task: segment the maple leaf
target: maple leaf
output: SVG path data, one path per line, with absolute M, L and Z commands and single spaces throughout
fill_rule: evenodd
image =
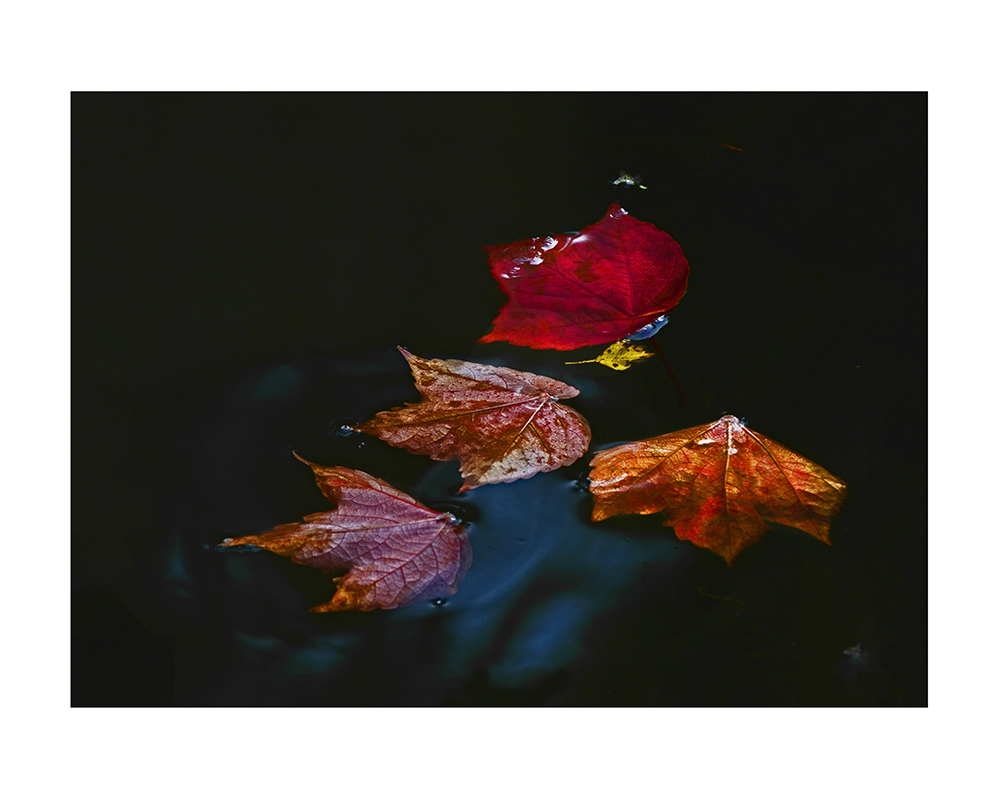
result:
M 818 465 L 744 426 L 737 418 L 728 415 L 712 423 L 599 451 L 591 461 L 590 488 L 596 501 L 591 519 L 598 521 L 623 513 L 651 514 L 661 510 L 665 516 L 664 525 L 673 526 L 678 537 L 722 555 L 730 566 L 742 550 L 761 539 L 767 529 L 765 519 L 800 529 L 829 544 L 830 518 L 838 514 L 846 496 L 846 484 Z
M 472 562 L 471 546 L 461 523 L 452 515 L 431 510 L 389 484 L 360 470 L 316 465 L 295 454 L 298 459 L 312 468 L 321 491 L 336 508 L 304 517 L 304 522 L 280 525 L 264 534 L 225 539 L 223 546 L 254 545 L 303 564 L 331 571 L 346 571 L 345 576 L 334 579 L 337 589 L 331 600 L 309 610 L 315 612 L 390 609 L 427 599 L 453 595 Z
M 490 333 L 478 340 L 483 343 L 502 341 L 538 349 L 568 350 L 621 340 L 656 322 L 679 302 L 686 290 L 689 267 L 679 245 L 665 232 L 632 217 L 614 202 L 603 219 L 577 233 L 530 238 L 510 244 L 485 247 L 492 273 L 509 299 L 501 310 Z
M 458 460 L 464 480 L 462 491 L 486 484 L 507 483 L 571 464 L 586 452 L 590 439 L 590 426 L 578 412 L 557 402 L 580 394 L 576 388 L 547 377 L 506 368 L 457 360 L 424 359 L 398 348 L 407 360 L 423 401 L 382 412 L 354 429 L 376 436 L 397 447 L 441 461 Z

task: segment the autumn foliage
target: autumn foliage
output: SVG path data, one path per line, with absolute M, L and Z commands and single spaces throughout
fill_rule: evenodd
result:
M 303 523 L 283 524 L 264 534 L 226 539 L 223 546 L 254 545 L 303 564 L 346 575 L 333 578 L 337 588 L 332 600 L 309 610 L 316 612 L 391 609 L 425 599 L 453 595 L 472 562 L 471 546 L 460 522 L 450 513 L 433 511 L 385 482 L 366 473 L 343 467 L 324 467 L 295 456 L 312 468 L 318 485 L 335 509 L 306 516 Z
M 795 527 L 829 544 L 830 519 L 838 513 L 846 497 L 846 483 L 816 464 L 727 416 L 715 422 L 599 451 L 591 461 L 592 520 L 598 522 L 615 515 L 662 513 L 679 538 L 716 552 L 731 566 L 740 552 L 763 537 L 768 521 Z M 600 357 L 566 364 L 599 363 L 620 371 L 652 355 L 634 340 L 654 337 L 686 291 L 689 267 L 680 247 L 667 233 L 632 217 L 614 202 L 603 219 L 577 233 L 553 235 L 485 248 L 492 273 L 509 299 L 482 342 L 505 341 L 530 348 L 563 350 L 613 343 Z M 458 461 L 464 481 L 461 490 L 525 479 L 572 464 L 588 450 L 592 432 L 582 414 L 560 402 L 580 395 L 577 388 L 543 375 L 455 359 L 424 359 L 400 347 L 422 400 L 382 412 L 353 428 L 397 447 L 441 461 Z M 471 546 L 461 523 L 449 513 L 433 511 L 379 478 L 343 466 L 321 467 L 296 456 L 311 467 L 321 490 L 334 507 L 262 534 L 226 539 L 223 546 L 251 545 L 336 574 L 334 597 L 312 611 L 388 609 L 455 593 L 472 560 Z
M 591 463 L 590 488 L 595 500 L 592 518 L 596 522 L 617 514 L 664 512 L 664 525 L 673 526 L 678 537 L 718 553 L 731 565 L 740 552 L 763 537 L 767 520 L 798 528 L 829 544 L 830 518 L 838 513 L 846 496 L 846 484 L 818 465 L 743 425 L 734 416 L 724 416 L 719 421 L 597 452 Z
M 511 482 L 571 464 L 586 452 L 591 436 L 589 424 L 579 413 L 557 401 L 579 395 L 578 389 L 551 378 L 505 368 L 457 360 L 423 359 L 399 348 L 408 363 L 423 401 L 376 414 L 374 418 L 356 429 L 376 436 L 395 446 L 442 461 L 459 460 L 464 483 L 461 491 L 488 484 Z
M 632 218 L 618 203 L 613 203 L 604 218 L 575 234 L 562 234 L 526 239 L 509 244 L 485 247 L 492 273 L 509 300 L 500 311 L 493 328 L 480 342 L 508 341 L 515 345 L 541 349 L 568 350 L 618 341 L 655 322 L 680 301 L 686 291 L 689 268 L 680 246 L 667 234 L 649 223 Z

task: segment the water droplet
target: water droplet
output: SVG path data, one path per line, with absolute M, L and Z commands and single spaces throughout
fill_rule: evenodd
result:
M 468 526 L 479 520 L 479 511 L 473 506 L 466 504 L 441 502 L 429 505 L 433 510 L 451 515 L 456 523 L 460 522 L 464 525 Z
M 345 418 L 340 418 L 329 423 L 327 430 L 330 436 L 339 437 L 348 437 L 356 435 L 360 435 L 360 431 L 352 429 L 359 424 L 356 420 Z
M 447 598 L 435 598 L 430 601 L 431 605 L 441 607 L 439 606 L 444 606 L 447 602 Z

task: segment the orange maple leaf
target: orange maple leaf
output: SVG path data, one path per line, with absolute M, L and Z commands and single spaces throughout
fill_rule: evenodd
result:
M 373 419 L 354 428 L 376 436 L 397 447 L 441 461 L 458 460 L 464 480 L 462 491 L 487 484 L 506 483 L 571 464 L 586 452 L 590 441 L 590 427 L 581 414 L 557 401 L 579 395 L 578 389 L 551 378 L 506 368 L 457 360 L 423 359 L 399 348 L 408 362 L 423 400 L 377 414 Z
M 337 587 L 333 599 L 309 610 L 315 612 L 390 609 L 427 599 L 453 595 L 472 562 L 471 546 L 461 524 L 452 514 L 433 511 L 385 482 L 362 471 L 313 464 L 297 455 L 298 459 L 312 468 L 318 485 L 335 509 L 306 516 L 303 523 L 283 524 L 264 534 L 225 539 L 223 546 L 253 545 L 290 558 L 294 562 L 333 571 L 347 572 L 345 576 L 333 579 Z
M 596 501 L 591 519 L 598 521 L 623 513 L 649 514 L 663 511 L 665 526 L 673 526 L 678 537 L 720 554 L 730 566 L 741 551 L 761 539 L 768 528 L 765 519 L 800 529 L 829 544 L 830 518 L 838 514 L 846 496 L 846 484 L 818 465 L 744 426 L 737 418 L 728 415 L 711 423 L 597 452 L 591 463 L 590 488 Z

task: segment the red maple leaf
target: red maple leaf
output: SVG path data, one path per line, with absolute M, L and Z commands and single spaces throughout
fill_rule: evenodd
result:
M 441 461 L 458 460 L 465 480 L 462 491 L 486 484 L 507 483 L 571 464 L 586 452 L 590 439 L 590 426 L 579 413 L 557 401 L 580 394 L 576 388 L 547 377 L 506 368 L 457 360 L 424 359 L 399 348 L 409 364 L 423 401 L 379 413 L 355 429 L 376 436 L 397 447 Z
M 253 545 L 290 558 L 293 562 L 347 574 L 334 580 L 337 590 L 331 600 L 309 610 L 315 612 L 390 609 L 427 599 L 453 595 L 472 562 L 471 546 L 462 525 L 452 514 L 433 511 L 387 483 L 364 472 L 342 467 L 324 467 L 295 456 L 311 467 L 321 490 L 336 508 L 304 517 L 304 523 L 283 524 L 264 534 L 226 539 L 223 546 Z
M 595 522 L 614 515 L 627 513 L 650 514 L 661 510 L 665 516 L 664 525 L 673 526 L 678 537 L 719 553 L 731 565 L 741 551 L 762 538 L 767 528 L 765 519 L 800 529 L 829 544 L 830 518 L 838 514 L 846 496 L 846 484 L 818 465 L 744 426 L 734 416 L 725 416 L 715 422 L 597 452 L 591 463 L 590 489 L 596 499 L 592 517 Z
M 653 225 L 631 217 L 615 202 L 602 220 L 576 233 L 531 238 L 510 244 L 485 247 L 492 273 L 509 299 L 500 311 L 493 328 L 480 342 L 508 341 L 513 344 L 538 349 L 568 350 L 617 341 L 655 324 L 680 301 L 686 290 L 689 267 L 679 245 L 667 234 Z

